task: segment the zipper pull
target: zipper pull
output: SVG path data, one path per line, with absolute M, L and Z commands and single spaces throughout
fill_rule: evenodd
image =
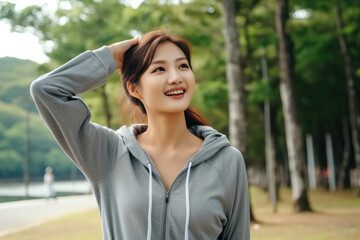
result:
M 169 194 L 167 192 L 165 198 L 165 203 L 168 203 L 169 201 Z

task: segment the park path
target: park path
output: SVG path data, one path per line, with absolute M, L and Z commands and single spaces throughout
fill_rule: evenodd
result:
M 54 200 L 47 200 L 43 199 L 29 200 L 18 201 L 14 202 L 0 203 L 0 237 L 4 236 L 8 234 L 30 228 L 44 223 L 52 219 L 78 212 L 93 209 L 97 207 L 94 195 L 81 195 L 79 196 L 61 197 Z

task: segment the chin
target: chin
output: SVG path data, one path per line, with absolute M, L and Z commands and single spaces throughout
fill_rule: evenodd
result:
M 186 108 L 173 108 L 168 110 L 167 112 L 172 113 L 181 113 L 185 111 L 188 107 L 184 107 Z
M 181 113 L 185 111 L 187 108 L 188 110 L 189 105 L 185 105 L 181 106 L 177 105 L 179 106 L 170 106 L 162 109 L 162 112 L 167 113 Z

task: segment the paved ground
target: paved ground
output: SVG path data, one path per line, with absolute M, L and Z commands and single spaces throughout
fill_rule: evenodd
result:
M 97 207 L 95 197 L 92 195 L 83 195 L 81 196 L 61 197 L 54 200 L 47 200 L 43 199 L 18 201 L 16 202 L 0 203 L 0 237 L 11 233 L 33 227 L 55 218 L 66 215 L 95 208 Z

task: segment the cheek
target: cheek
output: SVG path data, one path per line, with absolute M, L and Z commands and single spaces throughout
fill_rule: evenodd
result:
M 141 83 L 141 92 L 142 96 L 145 101 L 148 100 L 152 101 L 157 99 L 158 98 L 162 97 L 161 93 L 162 93 L 163 88 L 160 82 L 156 79 L 146 78 L 148 79 L 143 79 L 143 81 Z
M 188 84 L 187 82 L 188 86 L 188 90 L 190 90 L 191 95 L 193 94 L 195 86 L 195 78 L 193 74 L 191 74 L 188 79 Z

